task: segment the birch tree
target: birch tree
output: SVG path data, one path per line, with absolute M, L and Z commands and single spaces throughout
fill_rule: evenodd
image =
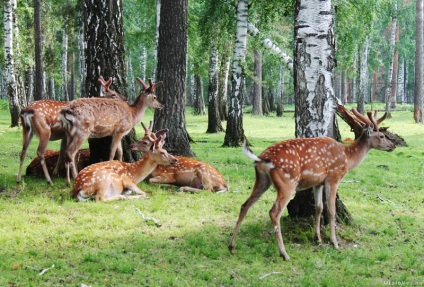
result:
M 209 74 L 208 95 L 208 122 L 207 133 L 216 133 L 224 131 L 221 122 L 219 112 L 218 86 L 218 52 L 216 44 L 212 44 L 210 50 L 209 71 L 208 76 Z
M 6 92 L 8 96 L 9 100 L 9 106 L 11 117 L 11 127 L 15 127 L 19 125 L 19 117 L 21 108 L 20 108 L 18 96 L 14 65 L 13 28 L 14 7 L 16 7 L 14 0 L 5 0 L 4 5 L 4 48 L 5 64 L 6 86 Z
M 385 97 L 386 107 L 385 111 L 387 112 L 387 118 L 391 118 L 391 103 L 390 105 L 393 86 L 393 81 L 392 81 L 394 73 L 394 57 L 396 38 L 397 16 L 397 1 L 395 1 L 392 14 L 392 18 L 390 30 L 389 43 L 390 48 L 389 51 L 389 58 L 390 60 L 388 68 L 387 77 L 387 82 L 385 92 Z
M 294 63 L 295 109 L 296 137 L 303 137 L 307 138 L 325 136 L 331 137 L 340 140 L 336 119 L 336 105 L 333 84 L 333 74 L 335 66 L 335 51 L 334 18 L 331 0 L 295 0 L 295 23 L 294 28 L 295 32 Z M 309 216 L 315 213 L 314 208 L 314 202 L 311 189 L 297 192 L 295 198 L 289 203 L 288 208 L 290 216 Z M 351 218 L 340 199 L 336 200 L 337 213 L 339 217 Z M 324 205 L 328 203 L 324 199 Z
M 365 42 L 361 48 L 359 57 L 360 61 L 359 68 L 360 68 L 359 85 L 359 90 L 357 102 L 357 109 L 360 113 L 364 114 L 364 103 L 367 96 L 368 73 L 368 52 L 369 42 L 366 38 Z
M 40 100 L 44 98 L 44 90 L 45 92 L 43 76 L 44 72 L 43 54 L 42 41 L 41 16 L 41 0 L 34 0 L 34 40 L 35 38 L 34 45 L 35 51 L 34 56 L 35 60 L 34 91 L 34 100 Z
M 68 55 L 68 37 L 66 29 L 66 25 L 63 30 L 62 47 L 62 95 L 61 99 L 65 101 L 69 101 L 68 91 L 67 87 L 68 81 L 68 72 L 67 74 L 68 67 L 67 63 Z
M 237 6 L 237 19 L 235 40 L 232 67 L 232 89 L 229 101 L 229 110 L 225 137 L 223 146 L 234 147 L 241 146 L 244 138 L 243 121 L 243 102 L 244 72 L 244 67 L 246 47 L 247 35 L 248 4 L 248 0 L 239 0 Z
M 416 0 L 416 41 L 415 64 L 415 79 L 414 102 L 414 119 L 416 123 L 423 124 L 423 94 L 424 90 L 423 81 L 423 66 L 424 62 L 423 57 L 423 21 L 423 0 Z
M 262 56 L 259 50 L 255 48 L 254 53 L 254 88 L 252 106 L 252 115 L 257 115 L 261 116 L 263 115 L 262 104 L 262 96 L 263 98 L 262 91 Z

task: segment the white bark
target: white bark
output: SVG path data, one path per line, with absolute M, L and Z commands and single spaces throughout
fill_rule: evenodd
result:
M 131 53 L 129 53 L 128 62 L 128 74 L 129 82 L 128 80 L 129 97 L 128 97 L 131 103 L 135 98 L 135 79 L 133 71 L 133 66 L 131 57 Z
M 158 48 L 159 38 L 159 30 L 160 18 L 161 0 L 157 0 L 156 3 L 156 29 L 155 44 L 155 48 L 154 48 L 152 60 L 153 62 L 152 77 L 151 77 L 153 82 L 157 81 L 156 80 L 156 68 Z
M 239 0 L 237 10 L 237 16 L 236 35 L 234 51 L 232 67 L 232 77 L 233 87 L 232 96 L 230 100 L 230 112 L 229 110 L 230 117 L 232 116 L 241 117 L 242 113 L 242 101 L 238 100 L 243 96 L 240 93 L 242 88 L 243 72 L 243 67 L 245 60 L 247 36 L 248 2 L 247 0 Z
M 266 37 L 264 37 L 261 41 L 261 45 L 265 48 L 269 50 L 281 58 L 286 65 L 291 69 L 289 70 L 293 70 L 293 59 L 287 54 L 280 49 L 270 38 Z M 253 24 L 250 22 L 248 22 L 248 32 L 251 36 L 255 37 L 259 35 L 260 33 L 259 29 Z
M 147 53 L 146 48 L 143 44 L 140 48 L 141 51 L 139 57 L 140 71 L 141 73 L 140 78 L 144 81 L 146 81 L 146 75 L 147 57 Z
M 79 70 L 80 74 L 80 97 L 84 97 L 84 89 L 85 83 L 84 83 L 86 75 L 85 56 L 85 49 L 84 32 L 82 27 L 78 33 L 77 37 L 78 43 Z
M 295 20 L 295 45 L 296 69 L 295 73 L 296 77 L 295 81 L 296 110 L 296 137 L 304 137 L 333 136 L 333 128 L 336 105 L 333 87 L 333 71 L 335 64 L 334 46 L 333 15 L 331 1 L 311 0 L 298 0 L 299 10 L 298 14 Z
M 387 85 L 385 90 L 386 112 L 388 113 L 388 117 L 390 117 L 390 101 L 392 88 L 392 83 L 394 67 L 393 68 L 394 60 L 394 53 L 396 38 L 397 17 L 395 11 L 393 15 L 392 14 L 391 31 L 389 41 L 390 49 L 388 57 L 390 57 L 390 61 L 389 68 L 387 75 Z M 394 10 L 396 11 L 397 9 L 397 4 L 395 1 L 394 6 Z
M 360 66 L 359 85 L 358 98 L 357 102 L 358 110 L 361 113 L 365 112 L 364 111 L 364 104 L 365 102 L 368 98 L 367 90 L 368 82 L 368 49 L 369 43 L 368 39 L 366 39 L 362 49 L 360 51 Z
M 398 75 L 398 82 L 397 80 L 398 86 L 397 85 L 398 93 L 397 91 L 398 98 L 400 103 L 403 104 L 405 103 L 405 61 L 403 57 L 402 57 L 399 62 Z
M 62 94 L 61 98 L 62 100 L 69 101 L 68 91 L 67 86 L 68 81 L 67 68 L 68 40 L 68 36 L 65 28 L 64 30 L 63 28 L 62 50 Z

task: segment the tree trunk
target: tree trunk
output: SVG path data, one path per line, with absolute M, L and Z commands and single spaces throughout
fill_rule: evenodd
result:
M 195 83 L 195 87 L 196 94 L 195 92 L 194 110 L 194 114 L 197 115 L 204 115 L 206 114 L 205 107 L 204 98 L 203 85 L 203 81 L 200 75 L 195 73 L 194 77 Z
M 44 71 L 43 62 L 42 37 L 41 20 L 41 0 L 34 0 L 34 43 L 35 53 L 34 55 L 35 61 L 34 94 L 34 100 L 40 100 L 44 98 L 44 86 L 43 75 Z
M 165 105 L 161 111 L 155 110 L 154 125 L 156 130 L 167 128 L 169 129 L 166 140 L 165 147 L 170 153 L 186 156 L 194 156 L 189 144 L 191 140 L 186 130 L 185 109 L 186 66 L 187 46 L 187 29 L 188 5 L 187 0 L 161 0 L 159 35 L 158 63 L 157 68 L 157 78 L 167 84 L 160 87 L 157 91 L 157 95 L 160 102 Z
M 67 90 L 68 76 L 67 70 L 68 70 L 67 64 L 68 52 L 67 54 L 68 48 L 68 37 L 66 27 L 63 29 L 62 50 L 62 89 L 61 100 L 68 101 L 69 101 L 68 88 Z
M 85 45 L 84 36 L 84 29 L 82 26 L 82 28 L 78 33 L 77 40 L 78 38 L 78 56 L 79 60 L 78 63 L 79 67 L 80 93 L 80 97 L 84 97 L 86 96 L 85 89 L 86 67 L 85 69 L 85 53 L 84 49 L 86 44 Z
M 394 52 L 393 61 L 393 73 L 391 81 L 392 91 L 391 89 L 390 104 L 390 109 L 395 109 L 396 107 L 396 102 L 398 87 L 397 81 L 398 75 L 399 57 L 399 53 L 397 48 Z M 395 31 L 395 46 L 398 41 L 399 43 L 399 26 L 398 22 L 396 22 Z
M 230 50 L 228 46 L 224 48 L 224 52 L 223 50 L 219 74 L 219 86 L 218 84 L 219 91 L 218 95 L 219 99 L 219 105 L 220 119 L 225 122 L 228 118 L 228 81 L 230 66 L 230 54 L 229 56 Z
M 261 52 L 256 49 L 254 51 L 254 88 L 252 104 L 252 115 L 256 115 L 261 116 L 263 115 L 262 104 L 262 97 L 263 99 L 262 90 L 262 57 Z
M 277 98 L 277 109 L 276 116 L 278 117 L 282 117 L 283 115 L 284 108 L 283 104 L 284 90 L 285 86 L 284 79 L 284 73 L 281 67 L 280 69 L 280 73 Z
M 232 73 L 232 89 L 230 99 L 230 104 L 225 137 L 223 146 L 230 147 L 240 147 L 244 139 L 243 120 L 243 102 L 244 72 L 243 66 L 245 61 L 247 34 L 248 4 L 248 0 L 239 0 L 237 7 L 237 22 L 235 42 L 233 58 Z
M 328 136 L 340 140 L 336 118 L 336 106 L 333 86 L 333 73 L 335 65 L 335 58 L 334 19 L 331 1 L 309 0 L 296 0 L 295 7 L 295 39 L 294 62 L 295 107 L 296 137 L 311 137 Z M 297 192 L 294 199 L 288 204 L 289 216 L 311 216 L 315 215 L 313 194 L 311 189 Z M 336 200 L 338 218 L 351 218 L 346 209 L 339 208 L 344 205 L 340 200 Z M 302 210 L 308 211 L 307 215 L 298 211 Z M 328 205 L 324 196 L 324 206 Z M 310 206 L 305 210 L 304 206 Z
M 391 104 L 390 104 L 393 86 L 393 82 L 392 81 L 394 73 L 394 57 L 395 53 L 394 52 L 396 41 L 396 35 L 397 17 L 396 12 L 397 14 L 397 4 L 395 1 L 394 6 L 394 11 L 392 15 L 391 30 L 389 41 L 390 49 L 389 53 L 390 61 L 388 69 L 387 78 L 387 83 L 385 93 L 385 100 L 386 106 L 387 118 L 391 118 Z
M 360 56 L 359 54 L 360 62 L 359 90 L 357 102 L 357 109 L 359 113 L 364 114 L 364 109 L 365 99 L 367 98 L 368 70 L 368 46 L 369 42 L 367 38 L 363 44 L 363 46 L 360 50 Z
M 208 98 L 208 122 L 207 133 L 216 133 L 224 131 L 223 126 L 222 128 L 219 112 L 218 86 L 218 51 L 216 46 L 212 44 L 210 52 L 209 73 Z
M 122 10 L 122 1 L 90 0 L 85 0 L 85 14 L 84 19 L 85 37 L 87 46 L 85 55 L 87 68 L 86 72 L 85 89 L 88 96 L 100 96 L 100 87 L 98 83 L 99 76 L 106 78 L 113 77 L 113 83 L 111 88 L 115 90 L 123 96 L 128 97 L 126 79 L 127 73 L 125 59 L 123 19 Z M 109 160 L 111 137 L 96 139 L 89 139 L 90 155 L 90 163 Z M 139 158 L 139 153 L 131 151 L 129 147 L 130 143 L 136 141 L 134 128 L 128 135 L 123 138 L 122 143 L 124 161 L 133 161 Z
M 6 0 L 4 4 L 4 51 L 5 61 L 6 83 L 6 92 L 8 96 L 9 100 L 9 106 L 11 117 L 11 127 L 19 126 L 19 117 L 21 109 L 18 97 L 14 63 L 13 30 L 13 20 L 14 6 L 11 0 Z
M 153 63 L 152 75 L 151 77 L 153 82 L 156 82 L 156 71 L 158 63 L 157 64 L 158 59 L 158 55 L 160 31 L 159 32 L 161 20 L 161 0 L 156 0 L 156 24 L 155 43 L 152 59 Z
M 398 102 L 402 103 L 400 104 L 405 104 L 406 100 L 405 102 L 405 59 L 402 57 L 399 62 L 400 62 L 398 71 L 397 90 L 397 94 Z
M 416 123 L 424 123 L 423 116 L 423 94 L 424 90 L 423 81 L 423 43 L 423 0 L 417 0 L 416 5 L 416 41 L 415 64 L 415 79 L 414 102 L 414 119 Z

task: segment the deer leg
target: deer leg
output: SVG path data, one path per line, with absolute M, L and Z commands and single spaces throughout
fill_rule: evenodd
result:
M 322 241 L 320 233 L 320 222 L 323 209 L 323 203 L 322 199 L 323 193 L 323 186 L 321 185 L 322 186 L 317 186 L 313 188 L 314 193 L 315 205 L 315 233 L 318 244 L 321 244 Z
M 67 141 L 66 154 L 65 152 L 66 158 L 66 164 L 65 162 L 66 170 L 66 183 L 69 187 L 70 183 L 70 169 L 72 173 L 72 177 L 75 179 L 77 175 L 77 172 L 75 164 L 75 157 L 78 150 L 81 146 L 83 142 L 87 139 L 88 135 L 75 135 L 71 137 L 67 137 Z
M 241 207 L 238 219 L 235 227 L 234 232 L 228 247 L 231 253 L 234 253 L 235 248 L 235 244 L 236 238 L 240 228 L 240 226 L 243 220 L 251 206 L 256 202 L 269 187 L 271 185 L 271 181 L 267 173 L 263 171 L 259 171 L 255 166 L 256 178 L 254 187 L 250 196 L 247 200 Z
M 145 197 L 147 197 L 146 196 L 145 192 L 140 189 L 135 182 L 128 177 L 129 176 L 124 175 L 123 177 L 122 175 L 122 182 L 124 189 L 130 190 L 131 191 L 141 196 L 136 196 L 133 198 Z
M 338 249 L 339 248 L 336 236 L 336 223 L 335 225 L 336 217 L 336 209 L 335 204 L 338 184 L 336 183 L 330 183 L 326 184 L 326 193 L 328 208 L 329 219 L 330 225 L 330 240 L 336 249 Z
M 61 143 L 59 155 L 57 162 L 52 174 L 54 175 L 58 175 L 59 173 L 60 166 L 63 164 L 63 160 L 65 157 L 65 152 L 67 144 L 67 142 L 66 138 L 63 138 L 61 141 Z
M 41 165 L 46 179 L 49 184 L 53 185 L 52 181 L 49 174 L 45 161 L 45 153 L 50 137 L 50 130 L 46 130 L 46 132 L 42 133 L 39 134 L 39 145 L 37 150 L 37 154 L 40 160 Z
M 17 177 L 17 181 L 18 183 L 21 182 L 21 177 L 23 165 L 27 151 L 28 148 L 30 143 L 33 136 L 33 133 L 29 131 L 24 127 L 23 128 L 23 146 L 20 157 L 20 163 Z
M 110 151 L 110 155 L 109 160 L 114 160 L 116 154 L 116 159 L 120 161 L 122 161 L 122 142 L 121 144 L 122 135 L 118 135 L 116 134 L 112 136 L 112 141 Z

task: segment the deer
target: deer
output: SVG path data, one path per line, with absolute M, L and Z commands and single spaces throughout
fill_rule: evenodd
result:
M 167 165 L 172 165 L 177 163 L 177 159 L 162 148 L 162 137 L 158 137 L 152 145 L 149 151 L 145 153 L 141 159 L 135 162 L 127 163 L 115 160 L 93 164 L 81 170 L 75 179 L 71 194 L 74 199 L 78 201 L 86 201 L 90 199 L 94 199 L 98 202 L 105 202 L 120 199 L 134 199 L 146 197 L 146 193 L 136 185 L 143 180 L 155 169 L 158 164 Z M 132 195 L 133 192 L 137 195 Z
M 22 169 L 27 150 L 34 134 L 39 137 L 39 144 L 37 150 L 37 157 L 39 158 L 43 171 L 45 177 L 48 184 L 53 185 L 48 169 L 45 162 L 45 155 L 47 146 L 49 141 L 61 140 L 60 153 L 55 167 L 53 171 L 53 175 L 58 175 L 59 167 L 63 161 L 65 148 L 67 144 L 66 139 L 66 134 L 62 126 L 59 118 L 60 112 L 69 102 L 65 101 L 49 100 L 40 100 L 35 102 L 34 102 L 22 110 L 20 116 L 23 138 L 23 145 L 20 157 L 20 163 L 17 178 L 17 183 L 21 182 Z M 121 100 L 125 100 L 125 98 L 109 88 L 109 87 L 112 82 L 112 77 L 107 81 L 100 75 L 99 82 L 106 90 L 104 97 Z
M 228 190 L 228 186 L 220 172 L 210 165 L 197 159 L 179 156 L 175 156 L 179 162 L 174 165 L 158 165 L 152 172 L 148 181 L 153 184 L 166 184 L 180 186 L 177 192 L 184 192 L 186 191 L 194 193 L 206 190 L 217 192 L 224 192 Z M 162 130 L 158 132 L 154 133 L 151 132 L 152 122 L 150 122 L 150 127 L 146 128 L 142 122 L 145 133 L 144 137 L 131 145 L 131 149 L 137 151 L 144 151 L 148 150 L 150 145 L 160 136 L 165 140 L 167 130 Z
M 251 206 L 256 202 L 269 187 L 272 183 L 277 192 L 277 198 L 269 213 L 274 228 L 280 256 L 287 260 L 291 260 L 285 249 L 280 227 L 280 218 L 282 213 L 292 196 L 297 191 L 313 188 L 315 203 L 315 234 L 318 244 L 322 242 L 320 231 L 320 220 L 323 209 L 322 194 L 324 188 L 328 203 L 328 210 L 330 226 L 330 240 L 335 248 L 339 248 L 336 237 L 335 222 L 336 211 L 335 202 L 338 187 L 345 174 L 359 165 L 364 159 L 370 150 L 374 149 L 391 152 L 397 147 L 380 132 L 378 126 L 386 117 L 387 112 L 380 119 L 376 120 L 377 112 L 373 116 L 371 111 L 367 113 L 368 119 L 353 108 L 353 113 L 366 124 L 360 137 L 349 145 L 344 145 L 329 137 L 305 138 L 292 139 L 276 143 L 270 146 L 257 157 L 248 147 L 245 139 L 242 148 L 245 155 L 254 161 L 256 179 L 250 196 L 241 207 L 235 229 L 228 247 L 231 253 L 234 253 L 236 237 L 240 229 L 241 224 Z
M 139 78 L 136 78 L 143 88 L 133 104 L 128 104 L 127 102 L 110 99 L 100 98 L 82 98 L 74 101 L 61 110 L 60 114 L 60 118 L 67 137 L 66 156 L 65 162 L 67 173 L 66 178 L 66 182 L 69 187 L 70 183 L 70 170 L 74 179 L 77 175 L 75 164 L 75 156 L 78 150 L 88 137 L 97 138 L 112 136 L 112 140 L 109 160 L 113 160 L 115 157 L 122 162 L 122 148 L 121 141 L 122 137 L 129 133 L 132 128 L 141 120 L 147 108 L 160 109 L 164 106 L 158 101 L 154 91 L 163 82 L 159 82 L 154 85 L 149 78 L 149 87 Z

